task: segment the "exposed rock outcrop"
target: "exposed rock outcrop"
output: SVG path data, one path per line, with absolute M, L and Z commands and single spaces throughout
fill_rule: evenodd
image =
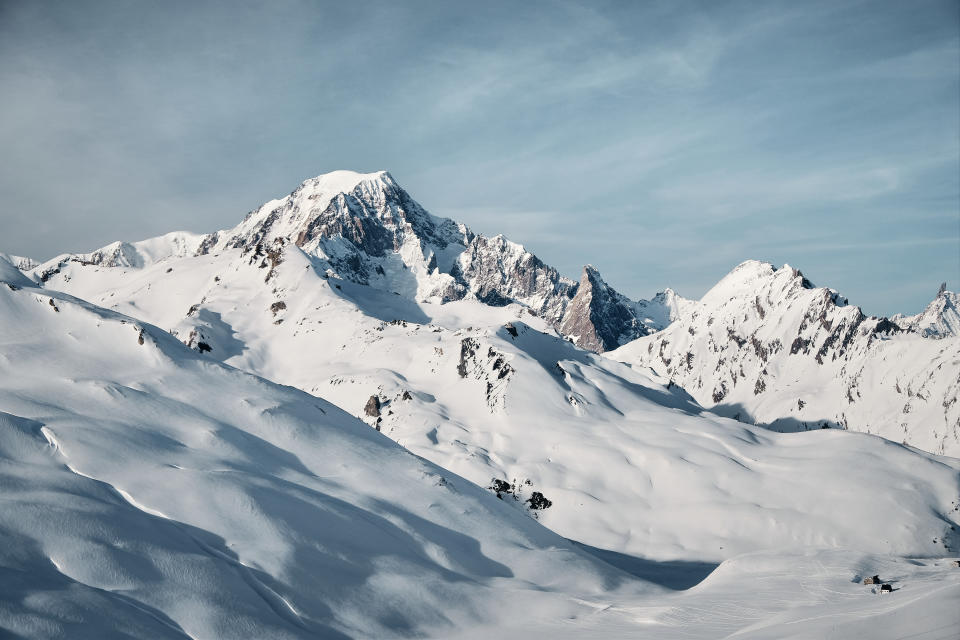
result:
M 638 337 L 648 334 L 650 330 L 639 321 L 633 303 L 607 285 L 593 266 L 588 265 L 584 268 L 575 296 L 567 308 L 559 328 L 561 333 L 571 338 L 578 346 L 597 352 L 601 352 L 616 348 Z
M 365 415 L 375 418 L 379 418 L 381 414 L 381 403 L 379 397 L 376 395 L 371 395 L 364 408 Z

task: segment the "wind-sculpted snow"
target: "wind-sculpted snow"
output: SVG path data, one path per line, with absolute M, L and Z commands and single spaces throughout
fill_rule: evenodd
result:
M 783 637 L 824 607 L 845 631 L 876 631 L 864 615 L 908 618 L 917 630 L 941 628 L 960 585 L 945 559 L 957 547 L 958 464 L 869 436 L 837 431 L 782 435 L 708 415 L 681 389 L 661 386 L 641 371 L 578 350 L 518 305 L 491 308 L 473 301 L 424 306 L 376 289 L 323 276 L 300 248 L 287 247 L 267 290 L 260 265 L 245 257 L 227 265 L 211 254 L 145 268 L 112 299 L 164 322 L 194 299 L 197 326 L 225 323 L 209 336 L 211 350 L 199 355 L 154 326 L 39 287 L 0 287 L 0 479 L 5 508 L 0 511 L 0 630 L 28 637 L 369 637 L 633 637 L 655 626 L 659 638 L 715 638 L 719 630 Z M 217 357 L 334 399 L 357 415 L 373 393 L 379 398 L 383 432 L 450 471 L 420 459 L 322 399 L 220 365 Z M 889 573 L 906 597 L 880 601 L 855 579 L 868 573 Z M 458 472 L 486 486 L 494 476 L 516 487 L 501 500 L 460 477 Z M 536 490 L 553 504 L 534 513 L 526 506 Z M 632 578 L 585 554 L 582 548 L 635 574 Z M 544 525 L 585 544 L 578 548 L 540 526 Z M 465 339 L 473 352 L 458 375 Z M 96 277 L 115 277 L 121 270 L 104 269 Z
M 795 269 L 750 261 L 739 266 L 696 303 L 690 305 L 666 330 L 640 339 L 606 355 L 613 359 L 650 366 L 665 378 L 689 391 L 699 402 L 723 414 L 789 431 L 835 427 L 871 433 L 941 454 L 960 456 L 960 339 L 951 328 L 957 325 L 956 294 L 943 290 L 923 314 L 910 318 L 869 318 L 833 290 L 815 287 Z
M 2 550 L 0 554 L 0 629 L 27 636 L 113 637 L 121 631 L 139 637 L 373 637 L 433 633 L 497 619 L 501 610 L 529 607 L 571 615 L 584 608 L 571 598 L 636 596 L 645 585 L 592 558 L 476 486 L 413 455 L 325 401 L 198 357 L 161 330 L 62 295 L 2 286 L 0 293 L 0 470 Z
M 652 373 L 585 352 L 556 334 L 548 322 L 517 305 L 494 308 L 469 299 L 441 305 L 416 302 L 381 290 L 327 276 L 316 259 L 295 246 L 285 245 L 268 287 L 262 281 L 271 265 L 242 256 L 229 260 L 210 254 L 179 261 L 169 274 L 165 262 L 138 272 L 128 285 L 117 270 L 76 273 L 71 282 L 76 291 L 111 291 L 94 299 L 174 330 L 177 336 L 207 356 L 328 399 L 359 417 L 373 394 L 381 401 L 378 428 L 407 448 L 485 487 L 494 477 L 521 486 L 526 500 L 536 490 L 554 503 L 537 516 L 564 536 L 599 548 L 663 559 L 718 560 L 753 549 L 828 545 L 902 554 L 942 552 L 943 522 L 934 518 L 919 536 L 914 518 L 925 519 L 908 498 L 897 509 L 912 526 L 881 537 L 862 534 L 863 522 L 885 523 L 893 503 L 848 498 L 872 492 L 878 480 L 859 471 L 876 459 L 916 456 L 899 446 L 888 449 L 883 441 L 837 432 L 784 436 L 708 414 L 679 387 L 666 388 Z M 830 486 L 861 486 L 850 494 L 824 495 L 806 490 L 808 476 Z M 946 512 L 953 495 L 953 476 L 932 481 L 943 504 L 933 511 Z M 898 461 L 882 472 L 896 497 Z M 727 503 L 731 492 L 741 506 L 707 507 Z

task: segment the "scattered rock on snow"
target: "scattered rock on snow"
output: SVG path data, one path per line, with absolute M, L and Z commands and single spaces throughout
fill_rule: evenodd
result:
M 371 395 L 364 408 L 365 414 L 370 417 L 379 418 L 381 414 L 381 404 L 378 395 Z
M 540 510 L 548 508 L 552 506 L 552 501 L 548 499 L 540 491 L 534 491 L 531 497 L 527 501 L 527 502 L 532 510 Z

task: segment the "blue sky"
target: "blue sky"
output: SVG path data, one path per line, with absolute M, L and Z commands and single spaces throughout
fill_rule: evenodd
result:
M 736 264 L 749 257 L 797 266 L 816 283 L 836 288 L 869 313 L 918 312 L 942 282 L 960 289 L 960 3 L 953 1 L 869 2 L 304 2 L 0 2 L 0 7 L 0 251 L 42 258 L 182 229 L 208 231 L 233 225 L 263 201 L 288 193 L 304 178 L 339 168 L 388 171 L 434 214 L 461 219 L 477 231 L 515 239 L 572 278 L 592 262 L 612 285 L 631 297 L 646 297 L 667 286 L 697 298 Z

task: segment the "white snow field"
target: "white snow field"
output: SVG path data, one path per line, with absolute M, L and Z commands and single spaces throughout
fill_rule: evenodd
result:
M 203 235 L 178 232 L 135 243 L 118 242 L 88 254 L 64 254 L 39 265 L 28 258 L 10 257 L 37 282 L 172 328 L 182 326 L 184 342 L 211 344 L 191 333 L 193 325 L 204 324 L 207 337 L 250 323 L 246 309 L 230 307 L 213 316 L 207 306 L 214 296 L 222 299 L 221 272 L 237 270 L 243 260 L 264 271 L 245 270 L 243 279 L 231 278 L 230 288 L 244 287 L 257 295 L 271 289 L 279 265 L 295 247 L 307 256 L 315 272 L 399 296 L 414 316 L 389 315 L 393 302 L 381 313 L 369 296 L 361 294 L 361 312 L 386 321 L 402 317 L 419 322 L 445 314 L 421 309 L 455 301 L 480 301 L 484 310 L 516 304 L 540 320 L 534 325 L 554 331 L 588 349 L 652 369 L 717 413 L 780 431 L 814 429 L 823 425 L 876 434 L 935 453 L 960 456 L 960 313 L 957 294 L 942 289 L 924 312 L 914 317 L 869 318 L 835 291 L 813 286 L 799 271 L 754 261 L 743 262 L 699 301 L 686 300 L 669 289 L 649 300 L 631 301 L 605 284 L 596 269 L 586 265 L 579 282 L 566 278 L 519 245 L 498 236 L 488 238 L 472 233 L 465 225 L 429 214 L 385 172 L 364 174 L 340 170 L 304 181 L 291 194 L 258 207 L 234 228 Z M 217 358 L 226 360 L 241 343 L 224 341 Z M 301 309 L 297 321 L 318 323 L 315 310 Z M 284 322 L 283 308 L 291 301 L 276 299 L 275 321 Z M 261 374 L 252 356 L 244 367 Z M 469 327 L 474 311 L 460 312 Z M 200 265 L 201 276 L 189 273 Z
M 700 413 L 686 398 L 647 381 L 630 390 L 635 414 L 618 426 L 549 408 L 553 416 L 510 427 L 511 412 L 490 412 L 481 380 L 451 378 L 488 422 L 478 437 L 502 440 L 515 469 L 536 470 L 536 483 L 554 503 L 540 521 L 587 543 L 589 551 L 634 575 L 604 565 L 540 526 L 509 497 L 504 501 L 415 456 L 318 398 L 237 371 L 191 351 L 155 327 L 31 285 L 8 268 L 3 275 L 16 288 L 0 285 L 0 411 L 0 485 L 4 502 L 0 629 L 22 637 L 380 637 L 422 635 L 437 637 L 849 637 L 852 632 L 885 635 L 895 624 L 950 638 L 960 577 L 947 561 L 957 543 L 958 463 L 876 438 L 838 431 L 780 434 Z M 582 372 L 606 381 L 607 398 L 629 395 L 610 372 L 588 366 L 595 357 L 519 324 L 517 339 L 487 336 L 503 349 L 530 342 L 526 349 L 561 360 L 589 411 L 610 412 Z M 513 382 L 527 378 L 547 391 L 540 362 L 515 350 Z M 461 451 L 448 458 L 470 472 L 507 475 L 503 466 Z M 859 579 L 877 573 L 899 590 L 882 597 Z M 504 393 L 505 408 L 513 395 L 551 397 L 517 386 Z M 414 344 L 421 330 L 408 326 L 403 344 Z M 527 466 L 539 449 L 548 458 Z M 486 433 L 499 420 L 502 433 Z
M 594 612 L 594 599 L 633 599 L 649 586 L 606 565 L 480 488 L 412 454 L 325 401 L 199 357 L 162 331 L 61 294 L 0 285 L 0 532 L 0 631 L 26 637 L 109 637 L 280 638 L 437 635 L 529 611 L 537 616 L 567 618 Z
M 594 307 L 516 244 L 472 237 L 470 258 L 456 257 L 458 228 L 421 211 L 407 221 L 395 204 L 376 209 L 379 223 L 356 213 L 357 202 L 379 202 L 384 174 L 338 173 L 306 182 L 292 196 L 263 205 L 236 229 L 207 236 L 180 233 L 37 264 L 27 259 L 1 260 L 0 326 L 0 530 L 10 542 L 0 552 L 0 630 L 27 637 L 313 637 L 847 638 L 862 633 L 880 637 L 953 638 L 960 623 L 960 569 L 951 566 L 960 546 L 960 461 L 871 435 L 833 428 L 783 433 L 709 413 L 681 388 L 625 352 L 676 329 L 705 304 L 666 293 L 626 314 L 622 296 L 593 285 L 608 317 L 594 321 Z M 559 321 L 609 336 L 620 319 L 633 328 L 644 312 L 671 326 L 603 356 L 579 349 L 558 333 Z M 951 346 L 947 298 L 933 318 L 894 319 L 918 328 L 889 343 Z M 336 203 L 347 213 L 329 237 L 311 235 Z M 940 387 L 959 367 L 948 358 L 927 377 Z M 448 272 L 454 259 L 470 277 L 466 295 Z M 886 595 L 861 580 L 876 573 L 895 589 Z M 391 249 L 383 230 L 408 233 Z M 375 254 L 360 252 L 341 233 L 347 233 Z M 828 380 L 811 378 L 808 399 Z M 864 376 L 859 385 L 866 396 L 875 380 Z

